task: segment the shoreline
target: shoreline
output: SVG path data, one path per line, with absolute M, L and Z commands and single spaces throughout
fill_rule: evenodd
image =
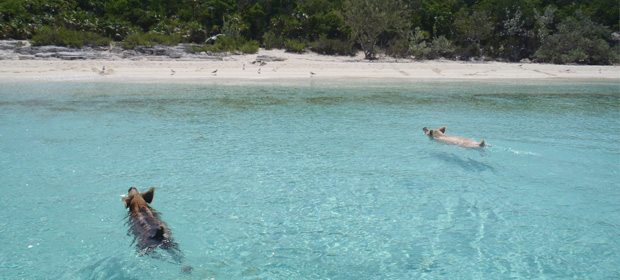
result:
M 171 59 L 167 57 L 145 56 L 126 59 L 115 57 L 103 60 L 99 59 L 66 60 L 56 59 L 8 59 L 0 60 L 0 83 L 15 82 L 89 81 L 96 82 L 175 82 L 208 83 L 239 80 L 252 81 L 267 81 L 309 79 L 338 79 L 349 80 L 378 79 L 382 80 L 391 79 L 402 81 L 411 80 L 557 80 L 567 79 L 620 81 L 620 67 L 616 65 L 564 65 L 529 63 L 489 62 L 473 62 L 442 60 L 424 60 L 383 58 L 373 61 L 364 60 L 361 53 L 354 57 L 321 55 L 310 52 L 302 54 L 287 53 L 283 50 L 261 50 L 256 54 L 231 55 L 213 59 L 187 58 Z

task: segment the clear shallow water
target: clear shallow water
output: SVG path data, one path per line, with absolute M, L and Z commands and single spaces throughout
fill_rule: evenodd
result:
M 281 85 L 56 83 L 4 84 L 0 87 L 0 200 L 4 210 L 0 218 L 0 278 L 55 279 L 423 279 L 574 278 L 609 279 L 620 278 L 620 88 L 617 82 L 592 81 L 424 82 L 405 83 L 310 80 Z M 157 188 L 152 206 L 162 213 L 186 257 L 184 265 L 194 266 L 193 274 L 182 274 L 178 263 L 137 255 L 124 224 L 126 211 L 120 199 L 132 185 L 143 191 L 153 186 Z M 436 128 L 446 124 L 448 133 L 480 140 L 485 137 L 492 146 L 478 152 L 432 142 L 421 132 L 424 126 Z

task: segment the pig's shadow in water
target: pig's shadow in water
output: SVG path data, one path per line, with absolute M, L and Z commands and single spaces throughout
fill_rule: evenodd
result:
M 78 270 L 76 274 L 65 276 L 70 276 L 71 279 L 120 279 L 135 280 L 139 279 L 131 276 L 126 268 L 125 268 L 127 264 L 124 261 L 117 257 L 107 257 L 96 261 Z
M 464 159 L 458 155 L 445 153 L 433 152 L 429 154 L 435 158 L 439 159 L 449 164 L 458 166 L 462 168 L 467 171 L 475 172 L 490 171 L 495 171 L 495 169 L 490 165 L 483 162 L 479 161 L 469 158 Z

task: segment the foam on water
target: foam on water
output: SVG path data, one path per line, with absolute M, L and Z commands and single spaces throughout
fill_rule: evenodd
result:
M 0 88 L 0 185 L 3 213 L 0 217 L 0 278 L 53 279 L 417 279 L 580 278 L 607 279 L 620 278 L 620 186 L 620 90 L 616 81 L 515 81 L 505 82 L 421 81 L 396 83 L 371 81 L 330 81 L 314 79 L 283 84 L 155 84 L 65 83 L 3 84 Z M 194 268 L 191 274 L 182 273 L 181 266 L 164 255 L 159 258 L 138 255 L 124 224 L 126 211 L 120 199 L 132 185 L 142 191 L 157 187 L 152 206 L 161 212 L 186 258 L 184 264 Z M 422 127 L 438 127 L 446 125 L 450 134 L 486 141 L 492 146 L 472 151 L 431 141 L 422 132 Z

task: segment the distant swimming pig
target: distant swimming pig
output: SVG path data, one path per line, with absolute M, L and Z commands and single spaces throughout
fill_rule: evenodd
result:
M 444 126 L 438 129 L 429 129 L 426 127 L 423 128 L 424 133 L 433 139 L 437 141 L 442 142 L 448 144 L 456 145 L 467 148 L 479 148 L 485 146 L 485 142 L 484 138 L 480 143 L 474 140 L 461 137 L 457 136 L 447 135 L 445 133 L 446 127 Z
M 137 242 L 137 248 L 141 254 L 151 254 L 158 248 L 164 249 L 179 263 L 182 261 L 183 255 L 179 249 L 178 245 L 171 236 L 171 232 L 165 222 L 160 219 L 160 213 L 148 205 L 153 201 L 155 187 L 145 192 L 140 194 L 136 188 L 132 187 L 128 191 L 128 196 L 121 199 L 129 210 L 127 224 L 129 227 L 128 234 L 134 234 L 134 239 L 132 244 Z

